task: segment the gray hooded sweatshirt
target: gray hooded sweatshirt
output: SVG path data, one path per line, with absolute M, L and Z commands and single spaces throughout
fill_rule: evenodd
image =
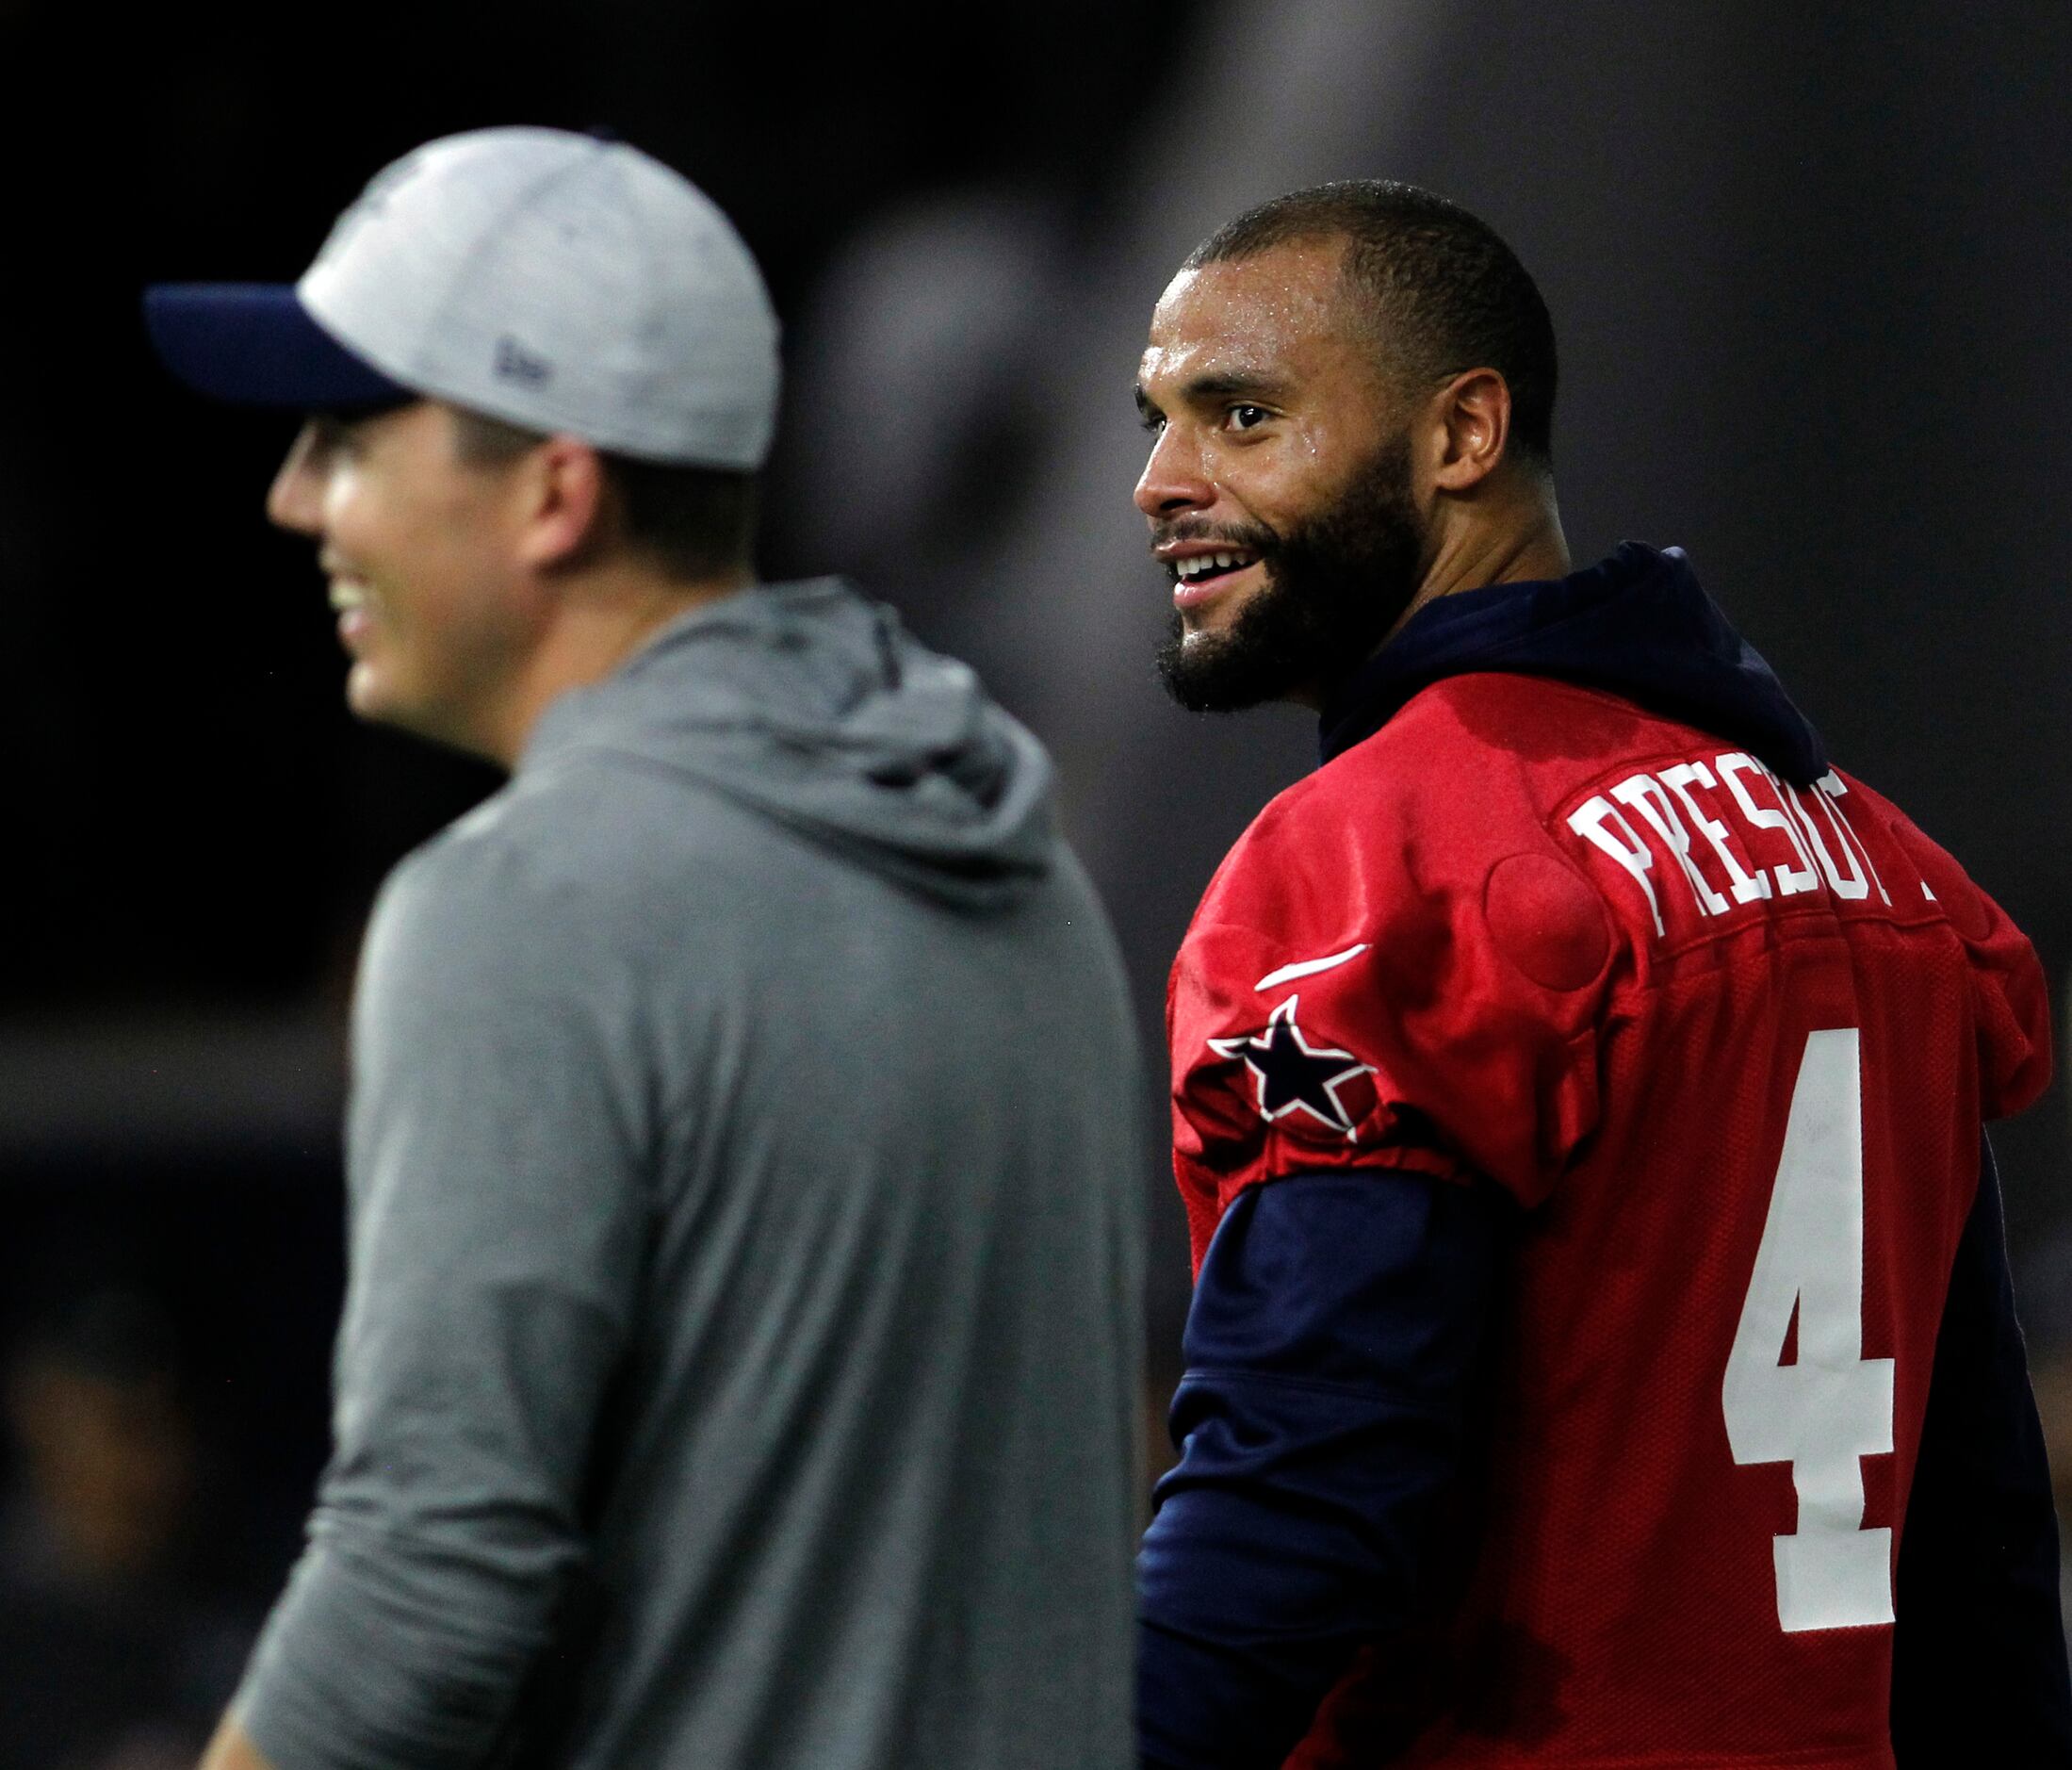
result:
M 1131 1013 L 1102 910 L 1053 824 L 1048 759 L 958 664 L 925 651 L 845 584 L 826 581 L 747 590 L 677 619 L 611 679 L 553 704 L 506 788 L 399 866 L 374 911 L 356 1005 L 349 1156 L 351 1283 L 335 1357 L 335 1442 L 302 1556 L 249 1668 L 237 1712 L 278 1770 L 367 1770 L 514 1763 L 601 1770 L 1118 1770 L 1130 1762 L 1131 1566 L 1137 1511 L 1138 1216 L 1146 1157 Z

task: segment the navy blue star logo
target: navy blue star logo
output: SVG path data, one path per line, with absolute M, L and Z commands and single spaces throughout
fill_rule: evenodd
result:
M 1311 1044 L 1296 1021 L 1298 997 L 1292 995 L 1273 1010 L 1265 1026 L 1257 1033 L 1206 1041 L 1219 1057 L 1245 1062 L 1255 1079 L 1257 1107 L 1269 1123 L 1298 1109 L 1355 1141 L 1358 1129 L 1337 1092 L 1342 1086 L 1374 1071 L 1345 1050 Z

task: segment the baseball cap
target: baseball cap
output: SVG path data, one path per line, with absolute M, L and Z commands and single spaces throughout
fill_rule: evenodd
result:
M 368 409 L 427 395 L 530 429 L 574 434 L 600 449 L 650 460 L 752 471 L 768 455 L 779 389 L 776 319 L 752 255 L 717 205 L 680 174 L 622 141 L 543 127 L 499 127 L 449 136 L 419 147 L 382 171 L 340 217 L 313 263 L 295 285 L 182 284 L 154 286 L 145 292 L 146 325 L 166 368 L 196 390 L 237 403 L 305 409 Z

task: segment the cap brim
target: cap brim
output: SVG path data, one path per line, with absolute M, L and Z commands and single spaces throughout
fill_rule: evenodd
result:
M 146 326 L 160 360 L 176 378 L 204 395 L 237 404 L 306 410 L 371 409 L 405 402 L 419 396 L 378 371 L 341 345 L 310 316 L 289 285 L 192 284 L 153 286 L 144 294 Z

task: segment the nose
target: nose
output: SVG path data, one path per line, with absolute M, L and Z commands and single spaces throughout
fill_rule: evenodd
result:
M 1215 487 L 1203 472 L 1199 451 L 1188 439 L 1182 426 L 1168 422 L 1159 434 L 1134 493 L 1134 503 L 1147 516 L 1154 520 L 1209 507 L 1216 499 Z
M 267 516 L 278 527 L 315 537 L 321 533 L 324 480 L 316 425 L 305 424 L 295 439 L 269 486 L 266 501 Z

